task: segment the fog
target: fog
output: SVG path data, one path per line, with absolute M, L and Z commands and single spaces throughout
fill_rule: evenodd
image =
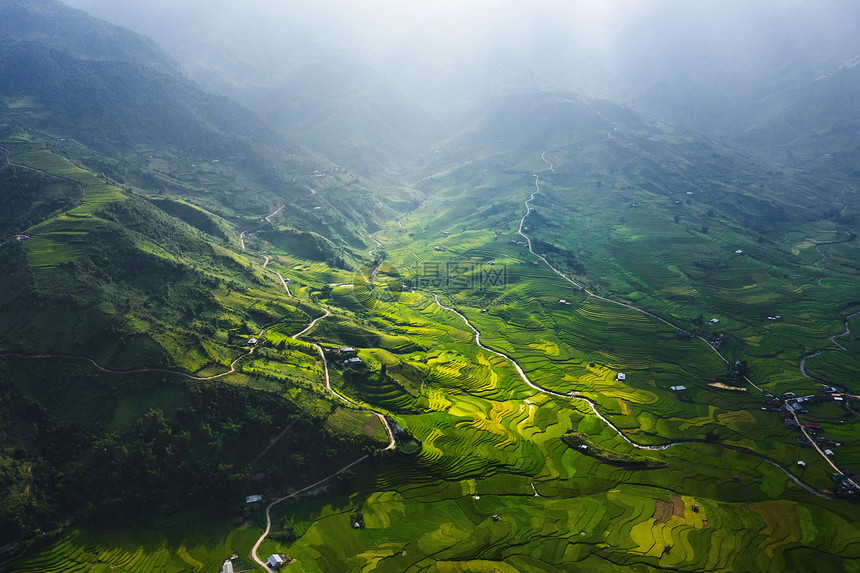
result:
M 610 99 L 671 122 L 682 123 L 716 136 L 742 140 L 750 129 L 784 112 L 825 78 L 844 83 L 860 60 L 860 4 L 852 0 L 578 0 L 316 0 L 243 0 L 69 0 L 70 4 L 151 37 L 199 83 L 244 102 L 278 128 L 344 160 L 344 152 L 332 149 L 330 140 L 388 143 L 395 151 L 440 137 L 497 98 L 519 94 L 554 92 Z
M 615 97 L 631 96 L 651 83 L 647 77 L 673 69 L 683 74 L 713 72 L 723 79 L 761 73 L 785 63 L 796 68 L 796 73 L 827 73 L 858 55 L 858 3 L 845 0 L 724 0 L 720 1 L 552 0 L 361 0 L 251 0 L 240 2 L 220 0 L 72 0 L 68 3 L 152 37 L 199 78 L 201 70 L 239 86 L 260 76 L 271 79 L 324 55 L 368 66 L 396 83 L 448 72 L 455 66 L 471 75 L 487 76 L 487 66 L 509 63 L 523 67 L 524 82 L 534 81 L 527 76 L 539 72 L 539 89 L 563 89 L 596 94 L 609 89 Z M 415 88 L 414 93 L 428 93 L 425 86 Z M 571 78 L 571 67 L 579 78 Z

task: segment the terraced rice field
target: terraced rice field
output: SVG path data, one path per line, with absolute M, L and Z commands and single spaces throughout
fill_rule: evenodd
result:
M 253 529 L 233 529 L 215 522 L 205 515 L 194 516 L 193 521 L 186 517 L 150 521 L 146 526 L 126 526 L 120 531 L 101 532 L 76 530 L 62 535 L 32 556 L 26 555 L 16 560 L 9 570 L 31 573 L 41 572 L 144 573 L 188 573 L 206 571 L 219 571 L 224 560 L 235 552 L 246 556 L 258 532 Z
M 26 245 L 31 266 L 38 271 L 46 271 L 60 263 L 73 260 L 81 254 L 90 240 L 93 232 L 102 228 L 106 223 L 94 215 L 107 204 L 122 200 L 126 197 L 119 188 L 106 183 L 90 172 L 80 168 L 65 158 L 53 153 L 40 143 L 7 144 L 10 152 L 9 161 L 71 181 L 82 187 L 83 192 L 80 204 L 62 214 L 31 229 L 31 238 Z

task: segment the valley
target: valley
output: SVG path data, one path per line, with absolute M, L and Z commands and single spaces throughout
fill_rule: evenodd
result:
M 837 0 L 820 9 L 836 39 L 807 54 L 813 33 L 796 22 L 812 13 L 805 1 L 782 6 L 768 48 L 754 42 L 768 11 L 736 3 L 711 11 L 630 5 L 629 15 L 597 6 L 504 2 L 411 14 L 382 2 L 357 9 L 338 4 L 234 7 L 84 0 L 72 2 L 138 30 L 113 25 L 54 0 L 12 0 L 0 6 L 0 551 L 0 573 L 182 573 L 271 570 L 270 555 L 287 571 L 459 572 L 854 571 L 860 569 L 860 273 L 860 188 L 853 163 L 855 103 L 831 90 L 853 85 L 853 10 Z M 737 45 L 709 36 L 683 54 L 649 42 L 662 33 L 671 47 L 696 30 L 735 30 Z M 408 21 L 411 27 L 375 38 L 371 31 Z M 741 44 L 758 57 L 730 62 Z
M 707 523 L 727 523 L 751 511 L 779 511 L 788 516 L 810 505 L 810 494 L 826 503 L 851 504 L 833 497 L 829 474 L 851 472 L 834 465 L 818 446 L 801 473 L 794 462 L 799 450 L 773 412 L 756 413 L 763 396 L 788 391 L 788 386 L 745 374 L 746 393 L 721 390 L 702 383 L 722 377 L 728 361 L 703 332 L 681 339 L 676 334 L 694 325 L 595 292 L 560 270 L 534 248 L 528 222 L 542 189 L 541 177 L 552 177 L 555 168 L 544 158 L 547 173 L 535 175 L 516 219 L 507 214 L 507 235 L 478 229 L 442 234 L 428 229 L 438 217 L 439 200 L 433 197 L 404 217 L 385 224 L 372 240 L 387 257 L 367 266 L 370 276 L 358 280 L 348 272 L 327 267 L 328 283 L 319 281 L 320 265 L 276 248 L 257 232 L 236 243 L 236 255 L 251 255 L 250 267 L 267 271 L 269 288 L 317 310 L 290 335 L 277 326 L 252 332 L 256 343 L 230 362 L 228 370 L 203 376 L 151 365 L 131 371 L 113 370 L 80 356 L 104 374 L 171 374 L 202 382 L 245 379 L 272 388 L 266 377 L 289 381 L 302 366 L 288 353 L 258 357 L 253 350 L 303 338 L 315 340 L 306 351 L 319 356 L 310 391 L 344 406 L 374 412 L 389 435 L 376 451 L 395 450 L 396 441 L 386 417 L 408 429 L 420 445 L 420 452 L 364 464 L 367 454 L 317 482 L 267 502 L 260 536 L 254 547 L 233 545 L 235 552 L 256 558 L 281 550 L 296 559 L 293 568 L 317 572 L 320 548 L 306 542 L 319 536 L 349 536 L 332 519 L 362 498 L 361 513 L 376 512 L 369 526 L 376 531 L 398 505 L 434 523 L 425 505 L 435 498 L 454 516 L 469 498 L 473 524 L 476 515 L 522 515 L 509 504 L 529 492 L 534 510 L 544 511 L 566 499 L 612 506 L 622 499 L 599 493 L 609 485 L 636 481 L 639 488 L 618 490 L 639 513 L 622 512 L 617 518 L 647 524 L 647 507 L 673 475 L 671 488 L 706 508 Z M 709 528 L 685 518 L 671 527 L 657 522 L 629 538 L 605 515 L 592 525 L 577 525 L 585 535 L 562 540 L 612 554 L 638 555 L 644 562 L 671 563 L 681 550 L 668 553 L 659 544 L 681 534 L 697 538 Z M 268 538 L 276 523 L 287 522 L 298 532 L 315 501 L 287 507 L 283 503 L 323 486 L 347 470 L 357 472 L 358 493 L 337 493 L 294 543 L 286 547 Z M 381 552 L 392 571 L 450 554 L 429 553 L 396 535 L 390 540 L 406 554 Z M 368 375 L 332 367 L 329 357 L 341 345 L 355 345 Z M 473 273 L 505 264 L 505 282 L 465 276 L 420 276 L 438 268 L 436 260 L 448 272 Z M 608 452 L 595 457 L 573 451 L 563 438 L 575 431 L 588 437 L 588 448 Z M 695 558 L 701 567 L 717 558 L 704 544 L 683 550 L 683 561 Z M 690 400 L 681 402 L 657 380 L 685 383 Z M 12 570 L 46 569 L 47 561 L 27 558 Z M 122 564 L 103 553 L 89 552 L 95 563 Z M 456 544 L 471 543 L 469 529 L 461 522 Z M 763 505 L 761 510 L 742 510 L 738 502 L 752 499 Z M 574 518 L 585 507 L 559 505 Z M 518 568 L 534 559 L 509 558 Z M 328 556 L 343 560 L 354 547 Z M 814 505 L 818 510 L 831 519 L 833 510 Z M 597 523 L 610 528 L 597 538 Z M 73 547 L 65 536 L 57 547 Z M 776 495 L 796 501 L 767 501 Z M 595 557 L 586 556 L 584 562 L 596 567 Z M 62 358 L 30 355 L 29 360 Z M 737 553 L 720 559 L 744 559 Z M 601 342 L 611 332 L 612 345 Z M 434 350 L 421 348 L 432 339 Z M 758 543 L 774 543 L 767 535 Z

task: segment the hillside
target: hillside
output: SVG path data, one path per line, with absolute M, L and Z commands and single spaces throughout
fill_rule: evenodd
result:
M 373 201 L 347 199 L 363 184 L 347 172 L 340 172 L 329 161 L 294 147 L 256 115 L 230 99 L 206 93 L 181 74 L 178 68 L 148 42 L 128 31 L 101 22 L 57 2 L 26 2 L 17 0 L 0 6 L 0 18 L 17 23 L 0 34 L 0 114 L 13 128 L 33 130 L 54 143 L 58 151 L 145 193 L 169 193 L 189 197 L 228 217 L 264 215 L 289 200 L 296 208 L 287 211 L 287 224 L 321 231 L 353 244 L 363 244 L 366 229 L 385 208 Z M 336 208 L 326 208 L 322 217 L 312 209 L 320 203 L 305 201 L 316 185 L 327 190 L 317 198 Z M 323 172 L 331 183 L 317 181 Z M 74 24 L 67 27 L 58 23 L 67 20 Z M 122 44 L 122 49 L 112 49 L 113 43 Z
M 295 299 L 277 274 L 264 268 L 258 230 L 304 238 L 312 228 L 317 242 L 330 250 L 337 239 L 340 265 L 364 244 L 368 226 L 386 209 L 360 180 L 321 158 L 301 155 L 253 113 L 226 98 L 209 95 L 194 85 L 147 40 L 57 3 L 16 1 L 0 5 L 0 206 L 0 262 L 4 295 L 0 305 L 0 350 L 3 374 L 0 462 L 4 495 L 0 510 L 0 540 L 30 539 L 40 527 L 53 527 L 69 518 L 99 523 L 106 515 L 182 509 L 220 499 L 212 508 L 240 506 L 222 495 L 248 486 L 253 465 L 265 472 L 287 463 L 301 476 L 312 477 L 350 451 L 377 443 L 384 436 L 353 436 L 351 423 L 366 424 L 368 414 L 344 410 L 301 388 L 286 396 L 282 384 L 309 385 L 320 373 L 314 347 L 292 342 L 292 351 L 306 360 L 287 375 L 250 374 L 269 361 L 269 331 L 296 333 L 322 312 L 311 299 Z M 291 421 L 304 424 L 311 419 L 328 430 L 310 442 L 316 449 L 254 459 L 258 435 L 278 435 Z M 148 495 L 135 495 L 126 485 L 147 483 Z M 302 240 L 286 246 L 304 256 Z M 257 365 L 246 364 L 252 353 L 265 359 Z

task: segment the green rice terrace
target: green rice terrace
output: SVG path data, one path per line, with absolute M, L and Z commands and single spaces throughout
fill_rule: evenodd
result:
M 409 204 L 369 235 L 366 245 L 336 244 L 318 233 L 292 228 L 278 206 L 246 216 L 204 205 L 189 196 L 151 198 L 141 189 L 122 189 L 26 136 L 3 141 L 8 166 L 74 185 L 67 204 L 4 243 L 4 263 L 15 269 L 3 285 L 19 300 L 37 301 L 17 314 L 5 307 L 0 377 L 11 399 L 2 405 L 4 449 L 0 474 L 8 484 L 4 534 L 21 542 L 0 549 L 0 572 L 172 573 L 217 571 L 232 557 L 234 570 L 260 570 L 270 555 L 285 555 L 285 571 L 475 572 L 558 571 L 860 571 L 860 400 L 858 243 L 852 230 L 825 220 L 774 220 L 757 229 L 744 215 L 771 205 L 752 205 L 750 188 L 706 172 L 694 189 L 667 178 L 659 188 L 637 185 L 638 175 L 601 172 L 615 148 L 586 131 L 575 143 L 524 156 L 482 149 L 471 164 L 424 172 L 408 184 Z M 58 452 L 33 460 L 36 446 L 63 433 L 82 462 Z M 80 511 L 51 501 L 62 494 Z

